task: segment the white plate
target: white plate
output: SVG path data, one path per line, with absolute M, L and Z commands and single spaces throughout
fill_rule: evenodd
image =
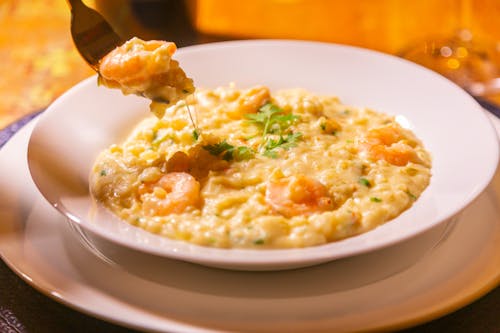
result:
M 467 304 L 495 287 L 500 281 L 500 175 L 472 205 L 462 213 L 455 228 L 429 252 L 416 241 L 411 245 L 399 244 L 395 248 L 356 257 L 347 258 L 327 264 L 298 270 L 278 272 L 240 272 L 221 270 L 160 258 L 166 267 L 154 269 L 147 265 L 138 266 L 128 265 L 129 272 L 98 259 L 82 246 L 61 215 L 43 199 L 30 178 L 26 158 L 28 138 L 33 127 L 33 122 L 17 134 L 0 152 L 0 174 L 9 176 L 0 177 L 0 256 L 17 274 L 43 293 L 66 305 L 93 316 L 129 327 L 150 331 L 173 332 L 213 332 L 236 331 L 270 332 L 283 331 L 305 332 L 362 331 L 378 329 L 391 330 L 412 325 L 438 317 Z M 438 232 L 431 231 L 421 239 L 427 246 L 441 236 L 442 229 Z
M 319 94 L 337 94 L 344 103 L 362 107 L 366 106 L 397 116 L 419 136 L 433 156 L 433 175 L 429 186 L 413 207 L 392 221 L 362 235 L 325 245 L 302 249 L 280 250 L 232 250 L 208 248 L 171 240 L 143 231 L 117 219 L 99 205 L 96 209 L 88 190 L 88 176 L 97 153 L 112 143 L 119 141 L 132 125 L 147 115 L 147 100 L 134 96 L 123 96 L 120 92 L 97 86 L 95 77 L 78 85 L 56 101 L 41 117 L 32 135 L 28 152 L 32 177 L 45 198 L 64 214 L 89 232 L 127 247 L 153 254 L 218 267 L 253 270 L 272 270 L 305 266 L 363 253 L 391 245 L 419 234 L 447 220 L 464 208 L 487 186 L 495 172 L 498 160 L 498 142 L 495 131 L 480 107 L 472 98 L 447 80 L 428 70 L 395 57 L 361 49 L 322 43 L 283 41 L 243 41 L 209 44 L 181 49 L 176 56 L 188 74 L 194 77 L 198 86 L 214 87 L 234 81 L 240 86 L 247 87 L 256 84 L 265 84 L 273 89 L 301 87 Z

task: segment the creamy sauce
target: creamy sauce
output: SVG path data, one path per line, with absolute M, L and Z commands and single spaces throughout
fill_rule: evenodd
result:
M 337 97 L 315 95 L 300 89 L 278 91 L 273 94 L 264 86 L 241 90 L 232 85 L 211 90 L 198 89 L 196 94 L 166 109 L 163 118 L 150 117 L 141 122 L 124 142 L 113 145 L 102 152 L 95 162 L 91 177 L 91 187 L 95 198 L 128 223 L 160 235 L 201 245 L 226 248 L 287 248 L 312 246 L 327 243 L 366 232 L 396 217 L 411 206 L 428 185 L 431 177 L 431 157 L 414 134 L 397 123 L 393 117 L 369 109 L 343 105 Z M 194 131 L 185 103 L 198 115 L 199 131 Z

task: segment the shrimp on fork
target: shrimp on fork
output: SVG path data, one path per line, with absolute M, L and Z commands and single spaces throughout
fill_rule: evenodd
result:
M 99 63 L 99 82 L 110 88 L 120 88 L 124 94 L 135 94 L 147 97 L 156 103 L 173 104 L 195 91 L 192 79 L 186 77 L 185 73 L 180 67 L 178 61 L 171 59 L 177 49 L 175 43 L 155 40 L 147 41 L 134 37 L 121 46 L 117 47 L 105 56 Z

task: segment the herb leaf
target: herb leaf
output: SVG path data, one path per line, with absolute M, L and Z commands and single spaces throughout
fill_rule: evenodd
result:
M 253 244 L 254 243 L 256 245 L 261 245 L 265 243 L 265 240 L 261 238 L 254 240 Z
M 234 146 L 230 145 L 225 139 L 224 141 L 217 143 L 203 146 L 203 149 L 207 150 L 209 153 L 215 156 L 220 156 L 223 152 L 225 156 L 229 150 L 230 151 L 234 149 Z M 223 157 L 225 160 L 224 156 Z
M 162 143 L 167 140 L 171 140 L 173 143 L 175 140 L 175 138 L 171 135 L 168 134 L 164 131 L 161 130 L 154 133 L 154 136 L 151 143 L 153 147 L 157 147 Z
M 251 159 L 255 155 L 252 149 L 246 146 L 240 146 L 236 147 L 230 144 L 226 140 L 222 140 L 224 141 L 218 143 L 206 145 L 202 147 L 204 149 L 214 156 L 219 156 L 223 159 L 227 161 L 235 160 L 239 161 Z
M 248 160 L 254 157 L 254 152 L 250 147 L 244 146 L 238 146 L 233 152 L 233 158 L 237 161 Z
M 260 107 L 258 112 L 254 114 L 247 114 L 246 117 L 249 123 L 256 125 L 262 129 L 262 143 L 260 144 L 259 151 L 265 156 L 275 158 L 278 156 L 278 149 L 282 149 L 287 150 L 297 145 L 297 142 L 302 138 L 302 132 L 294 133 L 290 131 L 285 135 L 285 133 L 291 125 L 301 118 L 299 116 L 291 114 L 287 114 L 277 105 L 271 103 L 267 103 Z
M 192 133 L 193 137 L 195 141 L 198 141 L 200 134 L 198 130 L 196 129 L 194 129 Z
M 362 185 L 366 186 L 367 187 L 371 187 L 371 183 L 370 182 L 367 178 L 361 177 L 358 180 L 358 182 Z
M 246 118 L 252 123 L 262 128 L 264 136 L 268 134 L 279 134 L 286 129 L 301 117 L 291 114 L 285 114 L 283 110 L 278 106 L 271 103 L 267 103 L 260 107 L 258 112 L 254 114 L 246 114 Z
M 417 200 L 417 198 L 414 194 L 409 191 L 406 191 L 406 192 L 411 199 L 413 200 Z
M 297 146 L 297 141 L 299 141 L 303 134 L 299 132 L 297 133 L 290 133 L 285 136 L 281 136 L 281 134 L 277 140 L 271 138 L 267 138 L 267 139 L 262 147 L 263 155 L 268 157 L 275 158 L 278 156 L 277 151 L 278 149 L 282 149 L 287 150 L 293 147 Z

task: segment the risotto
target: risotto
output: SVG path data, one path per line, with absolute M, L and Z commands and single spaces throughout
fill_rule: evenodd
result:
M 125 94 L 134 94 L 146 97 L 152 100 L 151 111 L 161 117 L 166 105 L 173 104 L 194 92 L 193 80 L 188 78 L 178 62 L 171 58 L 177 49 L 175 44 L 171 42 L 155 40 L 145 41 L 135 37 L 110 52 L 99 63 L 99 83 L 110 88 L 118 88 Z
M 165 109 L 162 118 L 152 117 L 142 120 L 123 143 L 113 144 L 98 156 L 91 173 L 91 188 L 94 196 L 120 218 L 133 225 L 169 238 L 207 246 L 226 248 L 288 248 L 314 246 L 338 240 L 368 231 L 394 218 L 410 207 L 429 184 L 431 176 L 431 157 L 414 133 L 395 122 L 394 117 L 368 109 L 344 105 L 336 97 L 316 95 L 300 89 L 272 91 L 263 85 L 241 90 L 232 85 L 211 90 L 198 89 L 196 93 Z M 192 123 L 189 110 L 195 115 L 196 129 Z

